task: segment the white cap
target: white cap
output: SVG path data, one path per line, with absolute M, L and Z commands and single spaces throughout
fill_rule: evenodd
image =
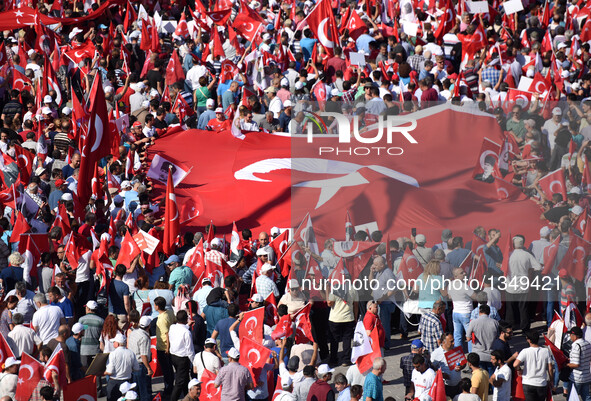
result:
M 61 200 L 64 201 L 72 201 L 73 199 L 73 197 L 71 193 L 65 193 L 61 196 Z
M 217 343 L 215 339 L 211 338 L 207 338 L 204 343 L 204 345 L 208 345 L 211 344 L 216 345 Z
M 110 338 L 110 342 L 116 342 L 120 344 L 124 344 L 126 342 L 126 338 L 123 334 L 119 333 L 117 333 L 115 337 L 111 339 Z
M 275 226 L 271 228 L 270 233 L 272 235 L 277 235 L 275 234 L 279 235 L 280 233 L 280 231 L 278 227 Z
M 294 84 L 296 90 L 299 90 L 303 88 L 304 87 L 304 83 L 300 81 L 299 81 L 295 83 L 295 86 Z
M 567 70 L 563 70 L 561 74 L 561 77 L 564 78 L 568 78 L 570 76 L 570 72 Z
M 4 364 L 6 369 L 12 366 L 20 364 L 21 362 L 17 360 L 14 357 L 10 357 L 6 359 Z
M 567 45 L 563 42 L 562 42 L 557 45 L 557 49 L 567 48 Z
M 581 188 L 579 187 L 573 187 L 569 192 L 569 194 L 580 194 L 578 195 L 582 194 Z
M 123 394 L 124 394 L 133 389 L 136 387 L 136 383 L 132 383 L 125 381 L 127 382 L 123 382 L 119 387 L 120 392 Z
M 417 234 L 415 238 L 415 242 L 421 244 L 427 243 L 426 242 L 426 237 L 422 234 Z
M 138 398 L 138 394 L 134 391 L 129 391 L 125 393 L 125 400 L 137 400 Z
M 222 107 L 219 107 L 215 109 L 215 113 L 218 114 L 218 113 L 222 113 L 224 112 Z
M 123 189 L 124 188 L 130 187 L 132 186 L 130 181 L 126 180 L 125 180 L 121 183 L 120 187 Z
M 549 235 L 551 231 L 551 229 L 549 227 L 545 226 L 540 229 L 540 235 L 541 237 L 545 237 Z
M 110 85 L 105 87 L 104 88 L 104 93 L 106 94 L 115 92 L 114 91 L 114 87 Z
M 76 27 L 70 32 L 69 37 L 69 39 L 73 39 L 77 34 L 83 32 L 82 30 Z
M 149 327 L 152 321 L 152 318 L 149 316 L 143 316 L 140 318 L 139 325 L 140 327 L 145 328 Z
M 281 380 L 281 385 L 283 389 L 288 389 L 293 383 L 293 379 L 292 379 L 290 374 L 288 373 L 284 373 L 284 374 L 280 376 Z
M 138 90 L 145 89 L 145 85 L 141 80 L 139 83 L 138 81 L 135 85 Z
M 256 256 L 264 256 L 266 255 L 267 257 L 269 253 L 268 252 L 265 248 L 259 248 L 256 253 Z
M 42 114 L 52 114 L 52 110 L 48 107 L 43 107 L 41 111 L 42 111 Z
M 221 246 L 222 244 L 222 243 L 221 239 L 217 238 L 214 238 L 211 242 L 211 246 Z
M 273 270 L 274 268 L 275 267 L 268 263 L 265 263 L 261 268 L 261 273 L 264 273 Z
M 72 109 L 66 106 L 62 108 L 62 114 L 67 116 L 71 114 L 72 110 Z
M 213 108 L 215 104 L 215 103 L 214 99 L 208 98 L 206 101 L 206 107 L 209 108 Z
M 45 95 L 43 102 L 44 103 L 51 103 L 53 102 L 53 98 L 49 95 Z
M 202 383 L 197 379 L 195 378 L 191 380 L 188 385 L 188 390 L 190 390 L 195 386 L 199 385 Z
M 289 86 L 289 82 L 287 78 L 285 78 L 285 77 L 281 79 L 280 84 L 282 86 L 288 87 Z
M 569 209 L 569 211 L 578 216 L 579 215 L 583 212 L 583 208 L 581 206 L 577 205 L 575 205 L 575 206 Z
M 340 96 L 343 94 L 336 88 L 335 88 L 331 90 L 331 96 Z
M 270 34 L 266 33 L 264 33 L 262 38 L 264 42 L 265 41 L 271 39 L 271 38 Z
M 333 373 L 335 370 L 330 368 L 328 364 L 321 364 L 318 368 L 318 376 L 321 378 L 325 376 L 325 375 L 329 373 Z
M 248 300 L 259 303 L 263 303 L 264 302 L 264 298 L 260 294 L 256 293 L 258 294 L 255 294 Z
M 283 107 L 285 108 L 294 106 L 293 105 L 293 104 L 290 99 L 284 101 L 286 102 L 283 103 Z
M 86 304 L 86 308 L 87 307 L 92 310 L 94 310 L 98 309 L 98 304 L 97 302 L 93 300 L 89 300 Z
M 240 355 L 239 351 L 236 348 L 232 347 L 228 352 L 228 357 L 232 358 L 233 359 L 239 359 Z
M 552 114 L 555 115 L 562 115 L 562 109 L 561 111 L 560 107 L 555 107 L 554 109 L 553 107 Z
M 78 322 L 72 326 L 72 330 L 71 328 L 73 334 L 78 334 L 85 330 L 85 326 Z

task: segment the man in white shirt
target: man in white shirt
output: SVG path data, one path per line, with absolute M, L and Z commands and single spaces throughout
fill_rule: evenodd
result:
M 518 355 L 513 365 L 515 369 L 519 369 L 523 363 L 522 381 L 525 399 L 537 399 L 542 400 L 546 398 L 548 378 L 553 378 L 553 363 L 547 348 L 543 348 L 538 345 L 540 335 L 536 332 L 527 330 L 525 334 L 529 347 L 522 350 Z
M 19 313 L 14 313 L 12 317 L 12 323 L 14 324 L 14 328 L 8 333 L 8 337 L 6 339 L 10 346 L 16 358 L 20 359 L 23 352 L 33 355 L 36 346 L 41 347 L 41 340 L 34 330 L 28 327 L 23 325 L 24 321 L 23 315 Z
M 219 370 L 221 366 L 221 357 L 217 349 L 217 344 L 215 340 L 211 338 L 205 339 L 204 347 L 204 351 L 196 354 L 193 360 L 193 370 L 196 375 L 198 380 L 201 380 L 201 377 L 205 369 L 216 374 Z
M 176 319 L 177 323 L 171 325 L 168 333 L 170 346 L 169 350 L 171 361 L 175 371 L 175 383 L 171 395 L 171 400 L 177 400 L 181 398 L 186 394 L 190 376 L 191 362 L 195 355 L 191 332 L 188 325 L 188 315 L 186 311 L 180 310 L 176 315 Z
M 510 368 L 504 361 L 502 351 L 496 350 L 491 353 L 491 362 L 495 368 L 494 374 L 490 377 L 489 382 L 493 387 L 493 401 L 509 401 L 511 397 L 511 379 L 512 373 Z
M 134 353 L 125 347 L 126 342 L 126 338 L 122 333 L 118 333 L 115 337 L 110 340 L 115 350 L 109 354 L 104 374 L 105 376 L 109 375 L 109 381 L 107 385 L 107 401 L 115 401 L 122 395 L 119 386 L 125 382 L 131 381 L 133 372 L 139 370 L 140 368 L 138 361 Z
M 37 332 L 44 346 L 52 339 L 55 338 L 59 335 L 58 331 L 61 324 L 67 324 L 63 312 L 59 306 L 49 305 L 45 294 L 38 293 L 34 297 L 34 302 L 38 310 L 34 313 L 32 321 L 32 327 L 35 332 Z
M 447 359 L 444 354 L 454 348 L 454 341 L 453 334 L 448 332 L 443 334 L 438 348 L 433 351 L 431 358 L 433 368 L 437 369 L 441 368 L 446 390 L 446 395 L 453 397 L 461 392 L 459 388 L 459 384 L 461 377 L 461 372 L 462 366 L 458 365 L 448 366 Z
M 196 291 L 192 299 L 197 302 L 199 306 L 199 310 L 203 313 L 205 306 L 207 306 L 207 297 L 213 288 L 210 278 L 206 277 L 201 280 L 202 287 Z
M 406 396 L 412 399 L 416 398 L 421 399 L 422 394 L 428 394 L 434 382 L 435 376 L 433 369 L 427 367 L 426 359 L 421 355 L 418 354 L 413 357 L 413 363 L 414 369 L 411 377 L 412 385 L 409 394 Z
M 547 136 L 548 144 L 551 150 L 554 148 L 556 131 L 561 127 L 562 123 L 561 124 L 562 118 L 562 111 L 559 107 L 555 107 L 552 111 L 552 118 L 546 121 L 542 127 L 542 133 Z
M 282 100 L 276 95 L 277 89 L 273 86 L 269 86 L 265 91 L 268 97 L 268 110 L 273 112 L 274 118 L 278 119 L 281 112 L 283 108 Z

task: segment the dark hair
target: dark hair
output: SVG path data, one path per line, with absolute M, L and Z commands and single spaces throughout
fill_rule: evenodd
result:
M 45 386 L 40 389 L 39 393 L 43 398 L 45 400 L 53 400 L 54 398 L 54 389 L 50 386 Z
M 235 304 L 229 304 L 227 308 L 229 316 L 231 317 L 235 317 L 238 315 L 239 311 L 239 307 Z
M 486 304 L 481 304 L 479 307 L 479 313 L 483 313 L 487 315 L 490 315 L 490 307 Z
M 154 304 L 158 309 L 159 310 L 165 310 L 166 306 L 166 301 L 163 297 L 159 296 L 154 299 Z
M 126 266 L 122 264 L 118 264 L 115 269 L 115 276 L 117 277 L 121 277 L 121 278 L 126 274 L 127 268 Z
M 229 288 L 233 286 L 236 282 L 237 281 L 236 276 L 232 275 L 224 278 L 224 283 L 226 288 Z
M 472 352 L 467 355 L 467 360 L 471 365 L 478 366 L 479 366 L 480 362 L 480 358 L 479 355 L 473 352 Z
M 412 360 L 413 365 L 414 364 L 419 364 L 421 365 L 425 363 L 425 359 L 422 355 L 418 354 L 415 354 Z
M 499 350 L 494 350 L 491 352 L 491 356 L 493 356 L 498 360 L 502 362 L 504 362 L 504 357 L 503 353 Z
M 462 378 L 459 383 L 459 385 L 460 389 L 464 392 L 470 392 L 471 388 L 471 379 L 469 378 Z
M 303 370 L 303 372 L 304 376 L 309 377 L 314 377 L 315 371 L 315 367 L 312 365 L 306 365 Z
M 524 334 L 527 340 L 534 344 L 538 344 L 539 340 L 539 333 L 532 330 L 529 330 L 524 332 Z
M 185 310 L 181 310 L 177 312 L 176 317 L 178 323 L 185 324 L 188 322 L 188 315 L 186 311 Z
M 132 323 L 139 323 L 140 319 L 140 312 L 134 309 L 129 312 L 129 321 Z

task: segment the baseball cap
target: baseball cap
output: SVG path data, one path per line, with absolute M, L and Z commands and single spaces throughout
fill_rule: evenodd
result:
M 293 104 L 290 99 L 286 100 L 283 104 L 284 109 L 285 108 L 294 106 L 293 105 Z
M 441 237 L 442 241 L 446 241 L 452 238 L 452 231 L 449 229 L 444 229 L 442 232 Z
M 73 199 L 73 197 L 71 193 L 65 193 L 61 196 L 61 200 L 64 201 L 72 201 Z
M 86 329 L 85 328 L 81 323 L 77 322 L 72 327 L 72 333 L 74 334 L 78 334 Z
M 214 238 L 211 242 L 211 246 L 221 246 L 222 244 L 222 242 L 220 238 Z
M 139 325 L 140 327 L 145 328 L 149 327 L 152 321 L 152 318 L 149 316 L 143 316 L 140 318 Z
M 201 381 L 197 380 L 199 379 L 194 378 L 193 380 L 192 378 L 188 385 L 188 389 L 191 390 L 193 387 L 201 384 Z
M 137 400 L 138 398 L 138 394 L 134 391 L 127 391 L 124 396 L 125 400 Z
M 210 99 L 207 99 L 206 103 L 206 107 L 211 108 L 215 105 L 215 103 L 214 99 L 208 98 Z
M 552 114 L 555 115 L 562 115 L 562 111 L 559 107 L 555 107 L 554 109 L 553 107 Z
M 256 256 L 268 256 L 268 251 L 263 248 L 259 248 L 256 253 Z
M 569 192 L 569 194 L 576 194 L 581 195 L 582 193 L 581 188 L 579 187 L 573 187 Z
M 293 381 L 290 375 L 288 374 L 283 374 L 285 375 L 281 375 L 281 385 L 283 389 L 288 389 L 292 386 L 293 382 Z
M 265 273 L 265 272 L 273 270 L 274 268 L 271 264 L 267 263 L 265 263 L 261 268 L 261 273 Z
M 318 376 L 321 377 L 322 377 L 329 373 L 333 373 L 335 370 L 330 368 L 328 364 L 321 364 L 318 368 Z
M 217 114 L 218 113 L 223 113 L 223 108 L 219 107 L 215 109 L 215 113 Z
M 136 84 L 136 88 L 139 89 L 145 89 L 145 85 L 144 83 L 140 81 L 141 82 L 137 82 Z
M 304 87 L 304 83 L 300 81 L 299 81 L 295 83 L 295 86 L 294 84 L 296 90 L 300 90 Z
M 426 243 L 426 237 L 422 234 L 417 234 L 415 238 L 416 243 L 418 243 L 422 244 Z
M 142 123 L 139 121 L 135 121 L 132 125 L 132 127 L 142 127 Z
M 176 255 L 170 255 L 172 256 L 168 257 L 164 263 L 167 265 L 173 263 L 180 263 L 180 258 Z
M 551 229 L 549 227 L 545 226 L 540 229 L 540 235 L 541 237 L 545 237 L 549 235 L 551 231 Z
M 66 106 L 62 108 L 62 114 L 67 116 L 71 114 L 72 110 L 72 109 Z
M 342 96 L 342 93 L 337 89 L 335 88 L 331 90 L 331 96 Z
M 251 297 L 253 298 L 249 298 L 248 301 L 256 302 L 258 303 L 262 303 L 264 302 L 264 298 L 259 294 L 255 294 Z
M 94 300 L 89 300 L 86 304 L 85 306 L 92 310 L 94 310 L 98 309 L 98 303 Z
M 289 282 L 289 287 L 292 288 L 300 288 L 300 285 L 297 279 L 291 279 Z
M 126 180 L 125 180 L 120 184 L 121 188 L 127 188 L 132 186 L 130 181 Z
M 104 24 L 100 24 L 99 27 L 99 29 L 108 29 L 108 27 Z
M 52 114 L 52 110 L 48 107 L 43 107 L 42 110 L 42 114 Z
M 276 235 L 280 234 L 280 232 L 279 228 L 274 226 L 275 227 L 272 227 L 270 231 L 271 235 Z
M 567 45 L 563 42 L 562 42 L 557 45 L 557 49 L 567 48 Z
M 232 347 L 227 353 L 230 358 L 235 359 L 239 359 L 240 355 L 239 351 L 236 348 Z
M 63 184 L 64 186 L 65 181 L 62 179 L 57 179 L 55 182 L 56 187 L 58 187 L 58 188 L 62 186 Z
M 43 103 L 51 103 L 53 102 L 53 98 L 49 95 L 46 95 L 44 98 Z
M 583 212 L 583 208 L 581 206 L 577 205 L 575 205 L 575 206 L 569 209 L 569 211 L 578 216 L 579 215 Z
M 217 344 L 215 339 L 209 338 L 207 338 L 204 343 L 204 345 L 208 345 L 213 344 L 213 345 Z
M 115 337 L 111 339 L 110 338 L 110 342 L 116 342 L 122 344 L 126 342 L 126 338 L 123 334 L 119 333 L 117 333 Z
M 276 88 L 273 86 L 269 86 L 271 87 L 266 88 L 264 92 L 267 93 L 274 93 L 276 92 Z
M 414 339 L 411 344 L 411 348 L 417 349 L 422 348 L 424 348 L 424 345 L 420 339 Z
M 265 33 L 262 38 L 264 42 L 265 41 L 271 39 L 271 38 L 270 34 L 266 33 Z
M 4 364 L 6 369 L 12 366 L 20 364 L 21 362 L 17 360 L 14 357 L 10 357 L 6 359 Z
M 578 337 L 583 337 L 583 333 L 581 328 L 576 326 L 573 326 L 568 332 L 569 334 L 573 334 L 577 336 Z
M 38 167 L 35 171 L 35 175 L 38 176 L 42 175 L 45 171 L 46 173 L 46 169 L 42 167 Z
M 453 80 L 457 79 L 458 76 L 457 73 L 453 73 L 447 77 L 450 79 L 454 79 Z
M 201 282 L 202 284 L 209 283 L 211 284 L 211 282 L 210 278 L 206 277 L 204 278 L 203 278 Z

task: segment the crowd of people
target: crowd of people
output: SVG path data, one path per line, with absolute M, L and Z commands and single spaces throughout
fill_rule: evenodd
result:
M 385 401 L 390 379 L 404 378 L 405 399 L 442 401 L 437 378 L 440 370 L 446 396 L 458 401 L 544 399 L 550 393 L 576 394 L 591 401 L 591 316 L 588 312 L 588 258 L 576 260 L 577 247 L 591 240 L 588 228 L 591 143 L 591 75 L 590 71 L 591 7 L 584 1 L 516 1 L 522 10 L 491 0 L 487 12 L 470 10 L 466 2 L 360 1 L 243 1 L 113 2 L 113 6 L 57 0 L 53 2 L 4 2 L 6 13 L 33 8 L 41 15 L 65 19 L 55 24 L 36 23 L 3 31 L 0 46 L 0 144 L 2 173 L 0 233 L 1 349 L 4 361 L 0 375 L 0 400 L 68 400 L 68 389 L 89 376 L 108 401 L 153 399 L 152 377 L 163 377 L 163 400 Z M 240 252 L 234 253 L 212 224 L 201 231 L 184 227 L 175 246 L 126 258 L 130 235 L 143 232 L 161 240 L 166 222 L 163 202 L 155 201 L 147 151 L 163 135 L 190 127 L 238 137 L 253 132 L 304 134 L 306 111 L 316 106 L 371 126 L 381 116 L 407 114 L 446 102 L 476 109 L 495 117 L 504 135 L 503 147 L 478 178 L 488 183 L 503 178 L 540 205 L 540 239 L 515 234 L 507 240 L 498 228 L 477 226 L 471 239 L 442 230 L 441 241 L 419 234 L 387 242 L 381 232 L 350 232 L 352 240 L 378 243 L 362 272 L 381 285 L 374 290 L 318 293 L 303 287 L 310 275 L 332 278 L 339 262 L 331 239 L 316 253 L 309 244 L 294 244 L 304 252 L 285 263 L 270 242 L 282 233 L 275 227 L 245 229 L 239 234 Z M 109 154 L 98 161 L 94 178 L 81 175 L 81 161 L 89 155 L 86 145 L 97 82 L 102 88 L 114 138 Z M 386 283 L 406 275 L 408 257 L 414 257 L 423 269 L 413 288 L 402 291 L 388 290 Z M 396 334 L 405 342 L 416 326 L 419 334 L 397 368 L 385 364 Z M 379 355 L 368 364 L 351 363 L 361 338 L 375 335 Z M 28 394 L 22 395 L 24 358 L 35 358 L 45 372 Z M 245 338 L 253 337 L 246 314 L 264 306 L 265 313 L 256 347 L 244 349 Z M 194 275 L 195 254 L 205 249 L 202 262 L 224 266 L 225 277 Z M 565 193 L 548 193 L 540 181 L 559 170 Z M 528 346 L 518 351 L 509 343 L 515 330 L 526 338 Z M 252 350 L 269 355 L 253 376 Z M 534 321 L 546 321 L 547 346 L 542 345 Z M 464 280 L 485 265 L 477 290 Z M 452 365 L 447 356 L 458 346 L 466 357 Z M 88 204 L 80 204 L 80 189 L 93 187 Z M 97 16 L 80 24 L 66 20 L 93 13 Z M 318 9 L 331 9 L 318 24 Z M 335 119 L 326 119 L 329 131 L 337 128 Z M 346 374 L 334 372 L 337 366 L 347 367 Z M 581 264 L 583 275 L 571 273 Z

